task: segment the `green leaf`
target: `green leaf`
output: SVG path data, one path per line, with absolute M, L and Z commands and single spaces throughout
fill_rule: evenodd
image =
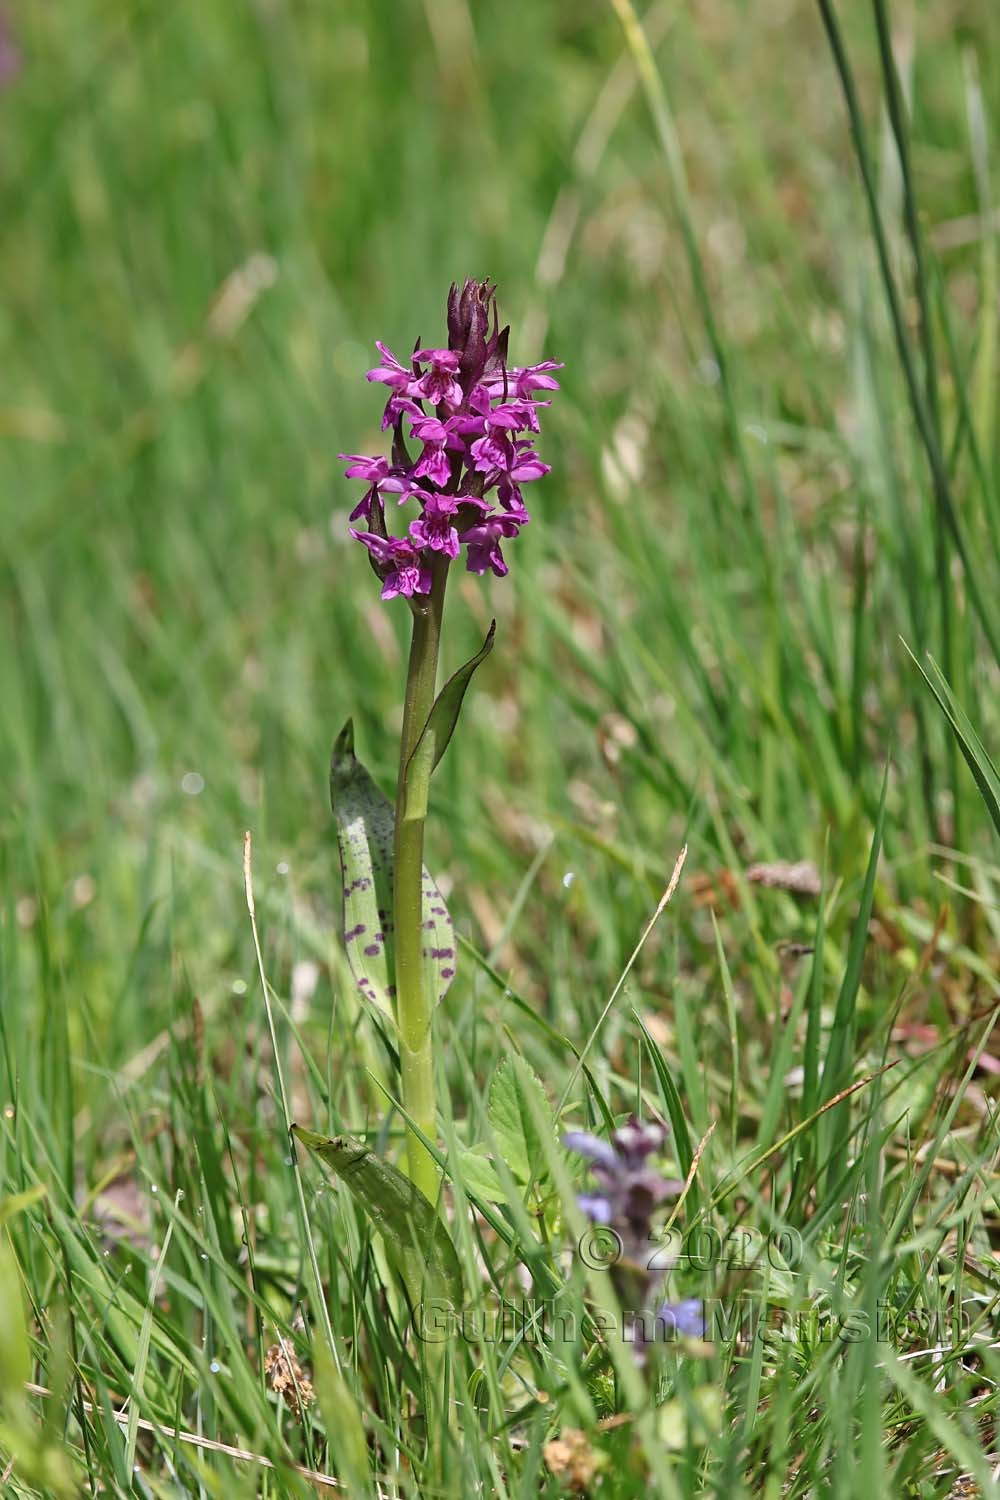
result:
M 25 1322 L 21 1280 L 16 1261 L 5 1236 L 0 1239 L 0 1400 L 20 1401 L 25 1383 L 31 1379 L 31 1357 Z
M 887 762 L 884 773 L 880 799 L 859 910 L 849 940 L 847 962 L 835 1007 L 823 1069 L 819 1102 L 824 1103 L 850 1084 L 855 1050 L 856 1011 L 874 901 L 876 877 L 883 838 L 889 771 Z M 821 1128 L 824 1147 L 819 1159 L 827 1158 L 826 1181 L 828 1185 L 834 1184 L 844 1167 L 850 1130 L 850 1110 L 846 1100 L 827 1115 Z
M 687 1178 L 694 1155 L 687 1123 L 679 1093 L 661 1051 L 634 1007 L 632 1013 L 641 1031 L 646 1051 L 656 1075 L 662 1100 L 670 1121 L 678 1164 L 682 1177 Z
M 715 1440 L 723 1427 L 721 1393 L 713 1386 L 702 1385 L 681 1398 L 670 1401 L 657 1409 L 655 1415 L 657 1435 L 666 1448 L 673 1451 L 680 1451 L 692 1444 L 705 1445 Z
M 353 723 L 349 719 L 334 744 L 330 768 L 330 796 L 336 827 L 342 873 L 344 938 L 348 962 L 363 998 L 383 1013 L 395 1025 L 395 972 L 393 946 L 393 859 L 395 816 L 393 807 L 354 753 Z M 427 992 L 442 999 L 454 976 L 456 960 L 455 934 L 445 902 L 425 866 L 422 879 L 424 946 Z
M 515 1054 L 503 1061 L 495 1074 L 490 1090 L 488 1112 L 491 1128 L 512 1176 L 523 1185 L 538 1177 L 544 1166 L 545 1156 L 536 1121 L 539 1117 L 551 1122 L 552 1112 L 540 1080 L 524 1060 Z M 528 1101 L 530 1094 L 536 1103 L 534 1111 Z
M 428 793 L 431 775 L 441 759 L 453 734 L 467 689 L 475 671 L 493 648 L 497 623 L 493 620 L 480 651 L 468 661 L 445 683 L 436 699 L 407 764 L 405 778 L 404 819 L 424 819 L 427 813 Z
M 361 1413 L 353 1391 L 347 1381 L 335 1365 L 328 1344 L 319 1337 L 313 1347 L 314 1383 L 329 1442 L 341 1466 L 350 1494 L 357 1496 L 371 1495 L 373 1491 L 369 1451 Z
M 501 1203 L 507 1201 L 507 1195 L 490 1160 L 475 1150 L 462 1150 L 459 1154 L 455 1174 L 461 1181 L 466 1190 L 487 1201 Z
M 340 1177 L 383 1238 L 390 1260 L 400 1274 L 413 1305 L 426 1298 L 446 1299 L 457 1309 L 462 1305 L 462 1276 L 457 1254 L 447 1228 L 430 1202 L 410 1180 L 357 1139 L 344 1135 L 326 1139 L 294 1125 L 293 1133 Z
M 47 1188 L 42 1184 L 37 1184 L 19 1193 L 0 1199 L 0 1229 L 9 1218 L 10 1220 L 47 1196 Z
M 928 655 L 931 673 L 927 672 L 911 650 L 911 656 L 934 695 L 946 717 L 983 798 L 996 829 L 1000 834 L 1000 774 L 964 710 L 956 698 L 937 663 Z

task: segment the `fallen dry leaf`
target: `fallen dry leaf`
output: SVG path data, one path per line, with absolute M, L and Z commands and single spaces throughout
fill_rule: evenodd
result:
M 746 872 L 747 879 L 752 883 L 784 890 L 800 895 L 819 896 L 821 888 L 821 878 L 818 869 L 811 861 L 802 860 L 796 862 L 778 861 L 770 863 L 757 863 L 749 867 Z

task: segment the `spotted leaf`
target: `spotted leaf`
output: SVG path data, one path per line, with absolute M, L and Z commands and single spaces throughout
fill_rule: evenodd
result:
M 395 1000 L 395 971 L 393 947 L 393 866 L 394 808 L 354 753 L 353 723 L 349 719 L 334 744 L 330 769 L 331 804 L 335 820 L 342 874 L 344 939 L 348 963 L 363 998 L 394 1022 Z M 456 945 L 452 922 L 441 893 L 425 867 L 422 874 L 425 977 L 429 992 L 441 1000 L 455 975 Z

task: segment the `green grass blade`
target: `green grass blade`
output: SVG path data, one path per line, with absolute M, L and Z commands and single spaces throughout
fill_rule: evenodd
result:
M 996 829 L 1000 834 L 1000 774 L 967 715 L 955 696 L 937 663 L 928 655 L 930 671 L 926 670 L 907 645 L 906 648 L 942 710 L 977 785 Z

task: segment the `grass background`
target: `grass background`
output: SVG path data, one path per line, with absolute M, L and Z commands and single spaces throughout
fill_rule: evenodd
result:
M 0 1183 L 11 1198 L 5 1306 L 25 1306 L 37 1381 L 58 1392 L 0 1424 L 0 1467 L 12 1494 L 286 1494 L 308 1489 L 173 1440 L 174 1426 L 368 1485 L 366 1447 L 388 1493 L 559 1493 L 541 1447 L 569 1425 L 608 1460 L 593 1483 L 604 1493 L 957 1493 L 961 1474 L 989 1490 L 996 1359 L 958 1336 L 963 1306 L 994 1327 L 995 1081 L 985 1030 L 996 990 L 998 846 L 982 798 L 905 646 L 936 658 L 987 746 L 998 740 L 995 158 L 1000 17 L 984 2 L 895 6 L 890 26 L 907 114 L 905 172 L 893 144 L 876 6 L 841 6 L 886 262 L 880 269 L 843 97 L 818 7 L 653 4 L 643 16 L 654 72 L 624 5 L 393 3 L 160 5 L 73 1 L 9 11 L 23 67 L 0 94 L 2 591 L 0 883 Z M 483 1099 L 501 1057 L 521 1051 L 559 1102 L 578 1048 L 601 1023 L 562 1123 L 663 1104 L 651 1046 L 675 1081 L 695 1141 L 716 1121 L 693 1206 L 709 1222 L 795 1225 L 809 1252 L 787 1297 L 875 1300 L 956 1320 L 947 1351 L 801 1341 L 792 1352 L 734 1345 L 670 1363 L 657 1396 L 677 1441 L 599 1423 L 644 1409 L 596 1358 L 465 1345 L 447 1350 L 461 1415 L 424 1445 L 394 1315 L 365 1224 L 311 1164 L 303 1176 L 324 1300 L 312 1281 L 243 894 L 242 835 L 252 829 L 258 911 L 294 1114 L 318 1128 L 378 1126 L 386 1103 L 366 1071 L 379 1054 L 338 961 L 338 880 L 325 783 L 330 742 L 349 713 L 369 768 L 391 788 L 405 654 L 406 612 L 384 607 L 345 523 L 352 498 L 337 451 L 377 451 L 380 399 L 363 378 L 375 337 L 399 350 L 440 336 L 448 282 L 494 276 L 517 360 L 564 359 L 564 385 L 545 422 L 546 479 L 505 581 L 458 580 L 449 603 L 445 666 L 465 660 L 495 613 L 500 633 L 436 783 L 428 854 L 461 932 L 500 980 L 467 955 L 439 1023 L 457 1130 L 484 1139 Z M 303 1432 L 265 1389 L 261 1353 L 284 1327 L 322 1389 L 327 1321 L 344 1368 Z M 738 1210 L 712 1195 L 836 1090 L 899 1058 L 899 1067 L 742 1178 Z M 747 866 L 776 859 L 826 861 L 823 903 L 749 885 Z M 682 885 L 605 1020 L 601 1013 L 686 841 Z M 864 947 L 850 956 L 887 763 L 883 844 Z M 469 1277 L 509 1274 L 503 1238 L 460 1239 Z M 160 1435 L 130 1434 L 106 1417 L 129 1393 Z M 959 527 L 949 530 L 927 459 L 929 430 Z M 895 277 L 910 386 L 886 305 L 884 269 Z M 683 1266 L 681 1290 L 710 1297 L 713 1278 Z M 914 260 L 908 179 L 923 255 Z

